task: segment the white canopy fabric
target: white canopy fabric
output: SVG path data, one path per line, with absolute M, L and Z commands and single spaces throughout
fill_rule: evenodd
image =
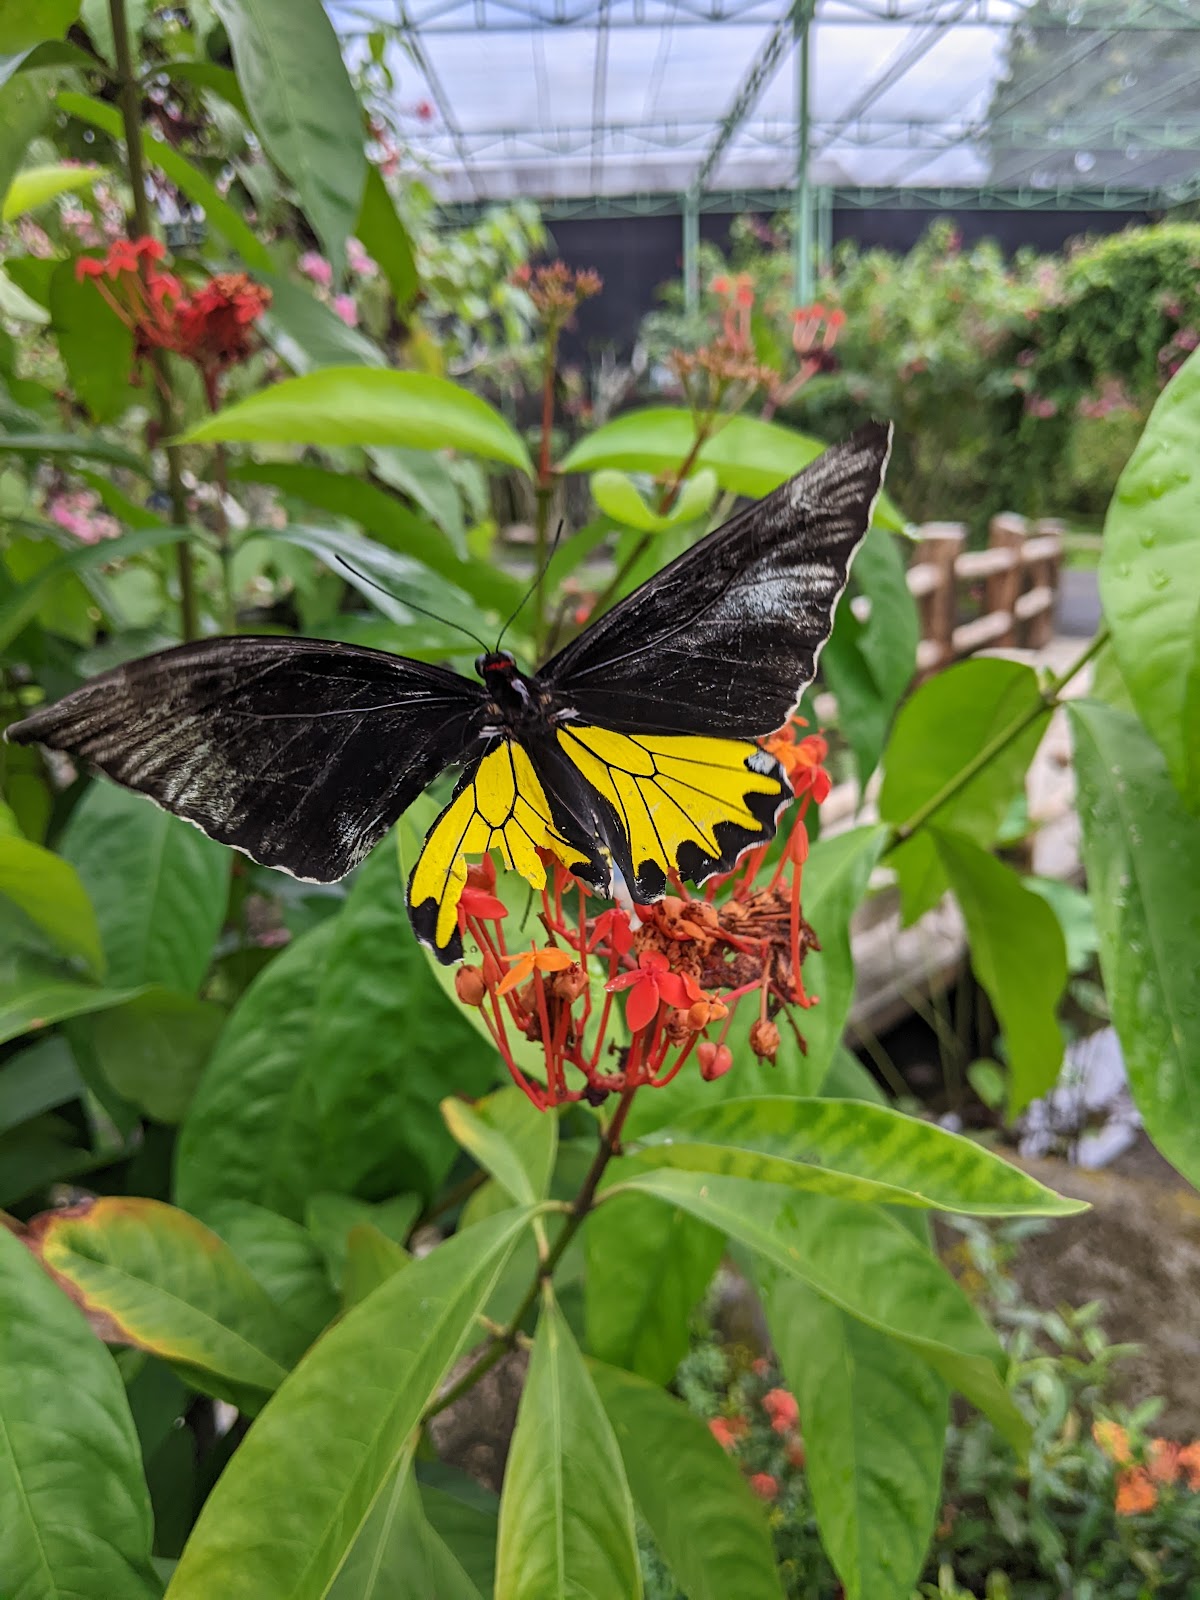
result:
M 446 202 L 529 197 L 542 201 L 740 191 L 784 191 L 794 184 L 806 123 L 809 183 L 862 196 L 908 189 L 1003 191 L 1013 203 L 1051 193 L 1088 195 L 1117 204 L 1171 202 L 1200 192 L 1200 0 L 817 0 L 790 7 L 779 0 L 331 0 L 329 10 L 351 60 L 365 60 L 373 30 L 395 83 L 387 109 L 412 157 L 428 169 L 435 193 Z M 808 31 L 808 92 L 799 86 L 802 30 Z

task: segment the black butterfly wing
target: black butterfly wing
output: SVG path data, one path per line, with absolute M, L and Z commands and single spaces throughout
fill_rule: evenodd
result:
M 483 688 L 443 669 L 381 652 L 332 642 L 292 638 L 216 638 L 175 647 L 112 670 L 8 729 L 7 738 L 66 751 L 258 861 L 312 881 L 333 882 L 352 870 L 438 772 L 464 754 L 483 715 Z
M 602 616 L 540 669 L 538 678 L 584 721 L 625 733 L 691 733 L 746 739 L 781 727 L 815 674 L 818 655 L 831 630 L 835 606 L 845 586 L 852 557 L 865 534 L 883 479 L 891 441 L 891 426 L 874 422 L 825 452 L 796 477 L 719 528 Z

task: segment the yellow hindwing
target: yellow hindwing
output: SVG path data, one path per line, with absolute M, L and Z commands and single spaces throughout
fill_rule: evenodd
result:
M 731 867 L 742 852 L 773 837 L 779 808 L 792 794 L 777 763 L 752 742 L 694 735 L 671 736 L 627 735 L 580 723 L 568 723 L 558 728 L 559 745 L 584 779 L 611 805 L 628 839 L 638 892 L 653 898 L 664 891 L 662 880 L 671 873 L 697 881 Z
M 410 878 L 409 897 L 414 923 L 420 937 L 442 953 L 455 947 L 458 936 L 458 908 L 466 878 L 468 857 L 477 859 L 498 848 L 506 865 L 520 873 L 537 890 L 546 885 L 545 867 L 536 852 L 539 847 L 554 853 L 568 868 L 586 861 L 555 829 L 545 791 L 523 747 L 505 739 L 483 757 L 470 781 L 464 784 L 432 826 Z

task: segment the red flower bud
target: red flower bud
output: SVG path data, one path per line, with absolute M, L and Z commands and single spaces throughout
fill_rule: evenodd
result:
M 456 993 L 460 1001 L 466 1005 L 474 1007 L 481 1006 L 487 993 L 487 989 L 482 972 L 475 966 L 461 965 L 456 972 L 454 982 Z
M 701 1075 L 705 1081 L 714 1081 L 729 1071 L 733 1064 L 732 1053 L 728 1046 L 710 1041 L 702 1041 L 697 1047 L 697 1054 Z

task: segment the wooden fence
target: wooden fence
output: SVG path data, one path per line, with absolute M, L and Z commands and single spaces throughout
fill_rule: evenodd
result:
M 1009 512 L 991 518 L 988 549 L 973 551 L 965 550 L 966 529 L 958 523 L 925 523 L 906 577 L 919 608 L 922 629 L 917 660 L 919 678 L 924 678 L 955 661 L 987 648 L 1007 647 L 1040 648 L 1052 637 L 1063 548 L 1063 523 L 1050 518 L 1033 522 Z

